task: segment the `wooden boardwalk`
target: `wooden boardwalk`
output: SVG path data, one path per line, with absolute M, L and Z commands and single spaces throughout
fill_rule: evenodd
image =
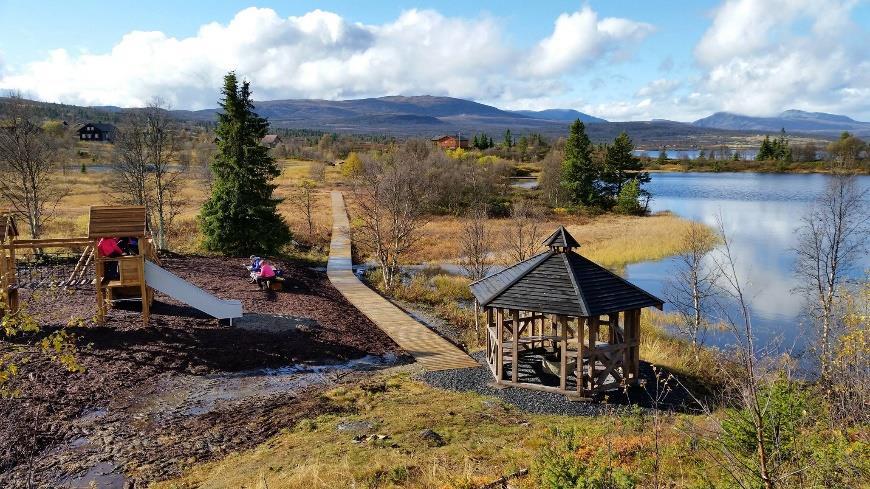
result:
M 369 318 L 426 369 L 431 371 L 475 367 L 480 365 L 457 347 L 409 316 L 400 309 L 362 283 L 354 274 L 352 270 L 351 245 L 348 219 L 343 196 L 340 191 L 334 191 L 330 194 L 332 199 L 333 227 L 327 273 L 331 282 L 352 304 Z

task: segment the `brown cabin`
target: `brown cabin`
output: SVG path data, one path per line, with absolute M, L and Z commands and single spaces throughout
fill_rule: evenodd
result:
M 275 148 L 279 144 L 282 142 L 281 138 L 276 134 L 268 134 L 261 139 L 261 145 L 271 148 Z
M 444 149 L 469 148 L 469 141 L 466 137 L 448 135 L 444 135 L 431 139 L 431 141 L 441 148 Z

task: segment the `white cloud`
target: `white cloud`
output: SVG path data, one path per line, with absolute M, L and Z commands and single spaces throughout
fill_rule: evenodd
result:
M 727 0 L 715 11 L 712 25 L 705 33 L 695 49 L 695 58 L 706 73 L 698 89 L 713 96 L 720 104 L 717 109 L 753 115 L 770 115 L 789 108 L 865 114 L 870 112 L 870 100 L 865 96 L 870 86 L 870 62 L 867 58 L 868 32 L 850 20 L 850 13 L 857 2 L 846 0 Z
M 636 94 L 637 97 L 659 97 L 671 94 L 672 93 L 681 86 L 681 82 L 677 80 L 661 79 L 657 79 L 648 83 L 639 89 Z
M 529 58 L 529 72 L 534 75 L 546 76 L 572 69 L 580 63 L 600 57 L 611 52 L 618 52 L 620 47 L 643 39 L 655 30 L 652 25 L 621 18 L 606 18 L 599 20 L 597 14 L 588 6 L 584 6 L 580 11 L 568 14 L 561 14 L 556 20 L 553 33 L 539 42 Z
M 137 106 L 158 95 L 180 108 L 214 107 L 222 76 L 231 69 L 252 81 L 257 100 L 281 98 L 321 98 L 334 99 L 393 94 L 431 94 L 504 101 L 549 96 L 571 90 L 561 79 L 580 64 L 606 53 L 618 53 L 649 33 L 653 27 L 626 19 L 609 18 L 601 19 L 587 6 L 578 12 L 560 16 L 552 34 L 531 51 L 512 47 L 499 20 L 489 17 L 447 17 L 433 10 L 408 10 L 391 22 L 375 25 L 350 22 L 335 13 L 316 10 L 297 17 L 282 18 L 272 9 L 249 8 L 241 11 L 227 24 L 213 23 L 202 25 L 194 37 L 172 38 L 161 32 L 128 32 L 109 52 L 72 54 L 63 48 L 52 51 L 46 58 L 0 73 L 0 87 L 17 87 L 44 100 L 83 104 Z M 530 58 L 539 60 L 531 74 L 516 60 Z M 570 47 L 564 56 L 557 53 L 560 42 Z

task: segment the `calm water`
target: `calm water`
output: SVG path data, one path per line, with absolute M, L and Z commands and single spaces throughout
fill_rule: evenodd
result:
M 701 150 L 694 149 L 690 150 L 667 149 L 666 154 L 668 159 L 676 160 L 685 159 L 693 160 L 698 159 Z M 656 149 L 652 150 L 637 150 L 632 152 L 637 156 L 645 156 L 654 159 L 658 158 L 661 150 Z M 758 152 L 758 149 L 738 149 L 739 156 L 744 159 L 754 159 Z M 715 153 L 716 157 L 721 159 L 719 148 L 704 150 L 706 157 L 709 158 L 712 150 Z M 729 149 L 727 159 L 730 159 L 733 154 L 734 149 Z
M 800 323 L 802 297 L 793 290 L 799 285 L 793 273 L 795 257 L 796 233 L 800 218 L 824 190 L 829 177 L 822 175 L 795 175 L 740 173 L 655 173 L 648 187 L 653 196 L 651 207 L 653 211 L 669 210 L 679 215 L 717 227 L 717 216 L 721 215 L 727 232 L 732 242 L 732 252 L 737 262 L 737 270 L 748 292 L 755 331 L 763 343 L 777 345 L 780 350 L 800 350 L 805 346 L 806 330 Z M 628 279 L 655 294 L 661 294 L 663 286 L 672 272 L 674 263 L 672 258 L 660 261 L 630 265 L 626 271 Z M 730 333 L 716 333 L 708 336 L 707 343 L 722 346 L 734 342 Z M 870 257 L 865 256 L 855 273 L 859 274 L 870 267 Z M 859 186 L 870 188 L 870 177 L 860 177 Z

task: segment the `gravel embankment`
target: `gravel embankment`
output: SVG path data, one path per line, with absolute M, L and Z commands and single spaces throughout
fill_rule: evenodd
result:
M 486 396 L 490 396 L 530 413 L 572 415 L 597 415 L 621 411 L 633 405 L 651 409 L 655 394 L 637 386 L 630 387 L 627 392 L 623 390 L 615 390 L 595 397 L 590 401 L 570 401 L 564 395 L 515 387 L 495 388 L 493 376 L 485 363 L 484 352 L 477 352 L 471 356 L 482 365 L 476 368 L 428 372 L 420 374 L 419 379 L 434 387 L 449 390 L 465 392 L 473 392 Z M 690 399 L 682 388 L 674 386 L 660 401 L 656 407 L 663 410 L 683 411 L 692 410 Z M 646 389 L 655 389 L 655 374 L 649 364 L 641 362 L 640 377 L 645 380 Z
M 456 391 L 473 392 L 496 398 L 529 413 L 546 414 L 578 415 L 583 416 L 603 414 L 622 407 L 595 402 L 577 402 L 569 401 L 564 395 L 547 392 L 518 388 L 497 389 L 493 387 L 494 380 L 490 371 L 484 364 L 484 352 L 479 352 L 472 355 L 482 366 L 475 368 L 426 372 L 420 375 L 421 380 L 434 387 Z

